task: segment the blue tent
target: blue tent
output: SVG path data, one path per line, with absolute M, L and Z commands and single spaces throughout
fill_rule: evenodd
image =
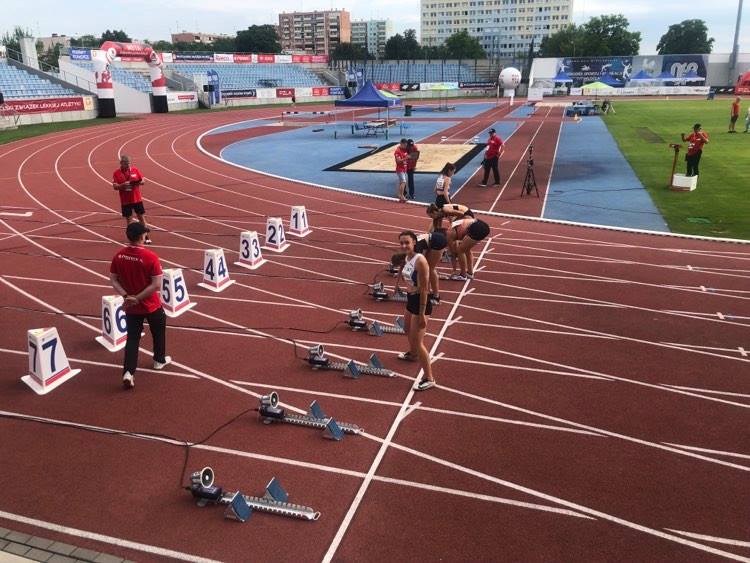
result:
M 335 101 L 335 106 L 354 107 L 368 107 L 387 108 L 396 106 L 401 104 L 401 100 L 398 98 L 387 97 L 378 91 L 372 82 L 368 80 L 365 84 L 355 95 L 348 99 Z
M 608 73 L 606 73 L 600 77 L 599 81 L 609 86 L 615 87 L 624 85 L 623 83 L 612 76 Z
M 557 83 L 570 83 L 574 81 L 566 74 L 566 73 L 561 70 L 554 78 L 553 81 Z
M 652 76 L 644 70 L 641 70 L 634 76 L 630 78 L 630 82 L 642 82 L 655 80 Z

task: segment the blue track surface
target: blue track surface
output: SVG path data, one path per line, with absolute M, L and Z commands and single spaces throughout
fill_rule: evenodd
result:
M 334 125 L 322 125 L 296 129 L 244 140 L 231 144 L 222 150 L 221 157 L 227 161 L 268 173 L 314 183 L 378 195 L 395 196 L 396 180 L 395 173 L 383 173 L 324 171 L 329 167 L 359 155 L 367 153 L 370 149 L 360 149 L 358 145 L 383 145 L 400 140 L 399 128 L 391 128 L 388 142 L 381 133 L 377 138 L 351 137 L 350 125 L 339 122 L 338 127 L 338 139 L 333 138 Z M 457 124 L 455 122 L 409 122 L 402 135 L 418 141 Z M 415 174 L 415 199 L 426 203 L 434 201 L 434 185 L 437 174 Z M 481 152 L 456 174 L 452 182 L 453 191 L 457 190 L 474 172 L 480 165 L 482 158 Z M 498 122 L 493 125 L 505 140 L 520 124 L 513 122 Z M 233 129 L 221 128 L 225 131 L 243 128 L 236 124 Z M 257 126 L 256 122 L 246 126 Z M 314 133 L 313 129 L 324 129 Z
M 421 104 L 418 102 L 411 104 L 406 100 L 402 100 L 402 104 L 408 104 L 413 106 L 413 117 L 423 119 L 427 119 L 431 117 L 444 118 L 452 118 L 450 117 L 463 118 L 474 117 L 488 110 L 495 108 L 495 103 L 486 102 L 470 103 L 456 103 L 456 99 L 448 101 L 448 107 L 455 107 L 455 110 L 443 112 L 433 110 L 438 106 L 435 104 Z M 403 105 L 390 110 L 391 115 L 399 117 L 403 116 L 404 109 Z M 378 115 L 376 111 L 366 117 L 374 117 Z M 381 117 L 385 117 L 385 111 L 381 109 Z
M 508 114 L 508 117 L 513 118 L 525 118 L 535 113 L 536 109 L 535 106 L 527 105 L 522 105 Z
M 552 175 L 544 214 L 545 218 L 565 220 L 596 224 L 670 232 L 666 222 L 654 204 L 650 196 L 621 152 L 600 117 L 584 117 L 580 123 L 564 122 Z
M 266 119 L 262 119 L 260 120 L 246 121 L 221 127 L 211 131 L 209 135 L 219 134 L 234 131 L 269 125 L 278 123 L 278 120 Z

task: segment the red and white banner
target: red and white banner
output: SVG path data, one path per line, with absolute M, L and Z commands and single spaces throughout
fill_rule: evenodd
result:
M 276 97 L 279 98 L 289 98 L 293 97 L 295 93 L 295 89 L 293 88 L 277 88 L 276 91 Z
M 54 113 L 70 111 L 81 111 L 85 110 L 83 97 L 71 97 L 69 98 L 54 98 L 26 100 L 5 100 L 6 105 L 13 108 L 18 114 L 45 113 Z
M 253 59 L 254 55 L 248 54 L 235 54 L 233 55 L 234 63 L 250 63 L 254 62 Z
M 257 57 L 257 62 L 260 63 L 271 63 L 271 64 L 275 63 L 275 56 L 273 55 L 258 54 Z
M 313 87 L 312 90 L 312 95 L 315 96 L 328 96 L 329 94 L 329 88 L 327 87 Z
M 376 88 L 381 89 L 397 92 L 400 91 L 400 83 L 375 83 Z
M 326 55 L 313 55 L 312 58 L 311 62 L 314 63 L 328 63 L 328 56 Z
M 231 63 L 235 62 L 234 55 L 230 53 L 229 54 L 225 53 L 214 53 L 213 58 L 214 58 L 214 62 L 226 62 Z
M 280 64 L 285 64 L 292 63 L 293 59 L 291 55 L 284 55 L 278 54 L 274 56 L 275 60 L 275 63 Z
M 168 103 L 177 103 L 196 102 L 198 101 L 198 97 L 196 92 L 183 91 L 168 91 L 167 94 L 167 99 Z
M 160 52 L 160 57 L 163 63 L 172 63 L 174 62 L 173 55 L 171 52 L 162 52 L 161 54 Z
M 311 63 L 312 61 L 312 55 L 292 55 L 292 62 L 295 63 Z

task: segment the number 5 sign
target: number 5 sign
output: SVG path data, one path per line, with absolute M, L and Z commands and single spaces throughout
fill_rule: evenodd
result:
M 196 302 L 191 302 L 189 296 L 182 271 L 181 269 L 164 269 L 161 293 L 162 304 L 168 317 L 176 317 L 195 306 Z
M 63 347 L 55 327 L 50 328 L 34 329 L 28 331 L 28 342 L 29 374 L 21 378 L 33 391 L 40 395 L 45 395 L 79 373 L 80 369 L 71 370 Z

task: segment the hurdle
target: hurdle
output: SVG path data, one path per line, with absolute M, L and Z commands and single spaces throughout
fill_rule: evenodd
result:
M 280 116 L 279 125 L 289 127 L 304 127 L 331 123 L 331 118 L 332 112 L 326 111 L 283 111 Z

